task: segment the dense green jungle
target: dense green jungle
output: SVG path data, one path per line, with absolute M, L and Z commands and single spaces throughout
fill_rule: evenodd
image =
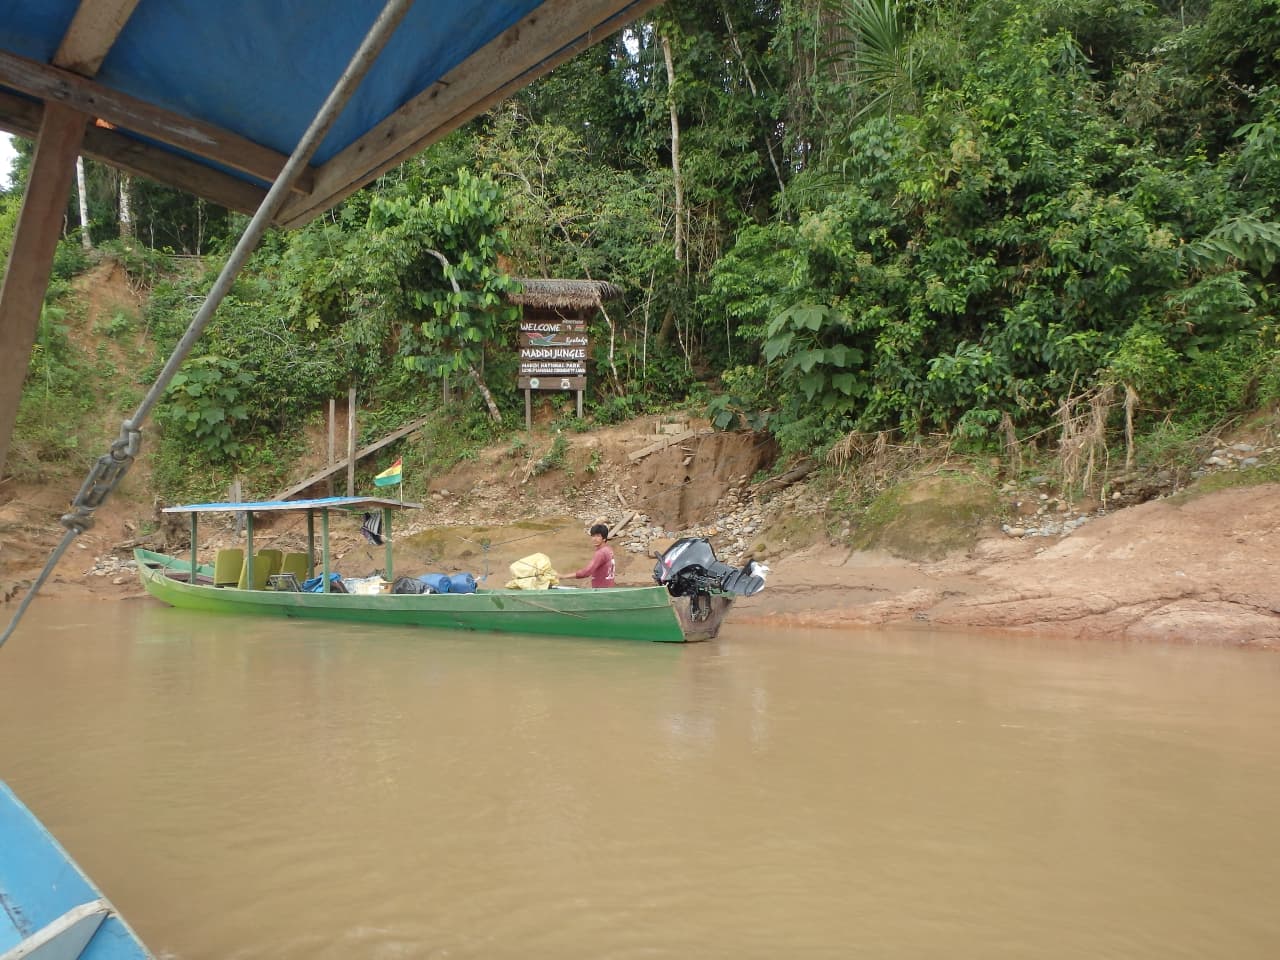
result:
M 154 489 L 168 499 L 220 498 L 233 474 L 251 478 L 247 496 L 276 490 L 335 398 L 357 389 L 362 443 L 423 415 L 439 415 L 366 472 L 404 455 L 407 491 L 483 445 L 510 441 L 524 429 L 524 394 L 516 388 L 515 277 L 608 280 L 625 292 L 593 318 L 585 419 L 576 419 L 571 393 L 538 396 L 539 425 L 570 432 L 669 409 L 707 417 L 717 428 L 767 431 L 788 460 L 841 461 L 876 439 L 943 444 L 948 450 L 1071 473 L 1086 451 L 1107 451 L 1131 469 L 1179 467 L 1199 437 L 1280 400 L 1280 5 L 1274 0 L 1060 0 L 941 2 L 878 0 L 673 0 L 408 161 L 301 230 L 269 234 L 167 393 L 148 438 Z M 100 414 L 131 411 L 187 325 L 246 221 L 241 216 L 87 160 L 81 190 L 74 190 L 31 363 L 8 467 L 20 480 L 37 481 L 102 453 L 116 433 Z M 100 340 L 125 346 L 106 352 L 71 334 L 75 278 L 107 260 L 122 266 L 140 299 L 97 320 Z M 0 249 L 8 251 L 32 149 L 20 141 L 11 187 L 0 197 Z

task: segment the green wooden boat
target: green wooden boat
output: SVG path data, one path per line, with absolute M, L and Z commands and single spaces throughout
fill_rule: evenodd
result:
M 328 529 L 330 511 L 382 512 L 382 528 L 387 538 L 386 580 L 393 581 L 390 540 L 391 513 L 419 506 L 373 497 L 336 497 L 317 500 L 203 504 L 166 508 L 166 512 L 191 513 L 192 543 L 196 544 L 197 516 L 210 512 L 242 511 L 247 519 L 248 549 L 244 557 L 251 569 L 254 514 L 304 511 L 308 520 L 308 557 L 314 557 L 314 517 L 322 519 L 321 569 L 317 571 L 324 592 L 304 592 L 293 589 L 248 589 L 233 585 L 215 585 L 212 566 L 196 564 L 194 547 L 188 560 L 140 549 L 134 550 L 140 579 L 150 595 L 176 608 L 212 613 L 242 614 L 500 633 L 677 642 L 712 639 L 718 632 L 735 594 L 711 588 L 680 597 L 664 585 L 596 589 L 556 587 L 542 590 L 479 589 L 472 593 L 375 594 L 330 592 Z M 246 582 L 255 582 L 250 568 Z M 197 570 L 194 584 L 189 571 Z

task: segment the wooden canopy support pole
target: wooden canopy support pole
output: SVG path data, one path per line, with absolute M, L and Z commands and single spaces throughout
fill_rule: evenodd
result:
M 254 589 L 254 515 L 252 511 L 246 511 L 246 549 L 244 575 L 247 589 Z
M 306 514 L 307 534 L 307 575 L 306 579 L 311 579 L 315 574 L 315 523 L 314 510 L 308 509 Z
M 54 103 L 45 104 L 29 178 L 0 295 L 0 477 L 4 472 L 8 450 L 55 254 L 87 120 L 83 114 Z
M 188 582 L 194 585 L 197 581 L 197 571 L 198 511 L 192 511 L 190 515 L 190 571 Z
M 321 511 L 322 562 L 322 585 L 321 592 L 326 593 L 331 592 L 330 583 L 331 558 L 330 547 L 329 508 L 325 507 Z
M 385 578 L 389 581 L 394 581 L 393 564 L 392 509 L 385 506 L 382 511 L 385 542 L 385 553 L 386 569 Z

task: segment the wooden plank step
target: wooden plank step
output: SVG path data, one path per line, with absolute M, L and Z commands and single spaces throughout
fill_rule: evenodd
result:
M 649 455 L 667 448 L 671 446 L 700 436 L 708 434 L 712 431 L 688 431 L 677 434 L 665 435 L 659 440 L 640 450 L 635 451 L 628 454 L 629 460 L 634 463 Z

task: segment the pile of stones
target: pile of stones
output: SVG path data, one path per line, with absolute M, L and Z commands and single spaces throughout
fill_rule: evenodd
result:
M 1199 477 L 1211 472 L 1225 470 L 1247 470 L 1261 466 L 1264 462 L 1274 459 L 1280 452 L 1280 447 L 1272 446 L 1259 446 L 1248 443 L 1240 442 L 1216 449 L 1203 461 L 1202 468 L 1194 472 L 1193 476 Z
M 1002 531 L 1011 538 L 1066 536 L 1093 518 L 1105 512 L 1105 505 L 1093 500 L 1074 503 L 1046 492 L 1048 485 L 1048 478 L 1034 478 L 1031 482 L 1037 489 L 1031 492 L 1019 491 L 1015 484 L 1007 483 L 1000 489 L 1001 496 L 1008 498 L 1007 502 L 1014 519 L 1001 524 Z
M 84 576 L 105 577 L 111 577 L 113 585 L 121 585 L 137 578 L 137 565 L 133 558 L 126 558 L 111 554 L 94 557 L 93 565 L 85 572 Z
M 1171 471 L 1163 470 L 1153 474 L 1125 473 L 1108 479 L 1103 500 L 1085 499 L 1074 503 L 1050 493 L 1048 477 L 1036 477 L 1029 481 L 1032 490 L 1021 489 L 1009 482 L 1001 488 L 1010 518 L 1000 526 L 1006 535 L 1016 538 L 1065 536 L 1093 518 L 1122 507 L 1168 496 L 1179 489 L 1178 477 Z M 1280 453 L 1280 447 L 1240 442 L 1215 448 L 1190 475 L 1192 480 L 1227 471 L 1247 471 L 1275 461 Z
M 715 504 L 714 517 L 704 522 L 677 531 L 654 522 L 648 515 L 638 514 L 621 533 L 616 546 L 630 553 L 651 556 L 657 556 L 674 540 L 684 537 L 703 537 L 710 540 L 718 558 L 733 565 L 739 565 L 754 554 L 759 536 L 773 518 L 784 512 L 794 515 L 816 513 L 822 509 L 822 504 L 806 494 L 803 483 L 787 488 L 765 503 L 752 496 L 745 483 L 732 485 L 727 493 Z M 600 515 L 579 514 L 584 526 L 596 521 Z

